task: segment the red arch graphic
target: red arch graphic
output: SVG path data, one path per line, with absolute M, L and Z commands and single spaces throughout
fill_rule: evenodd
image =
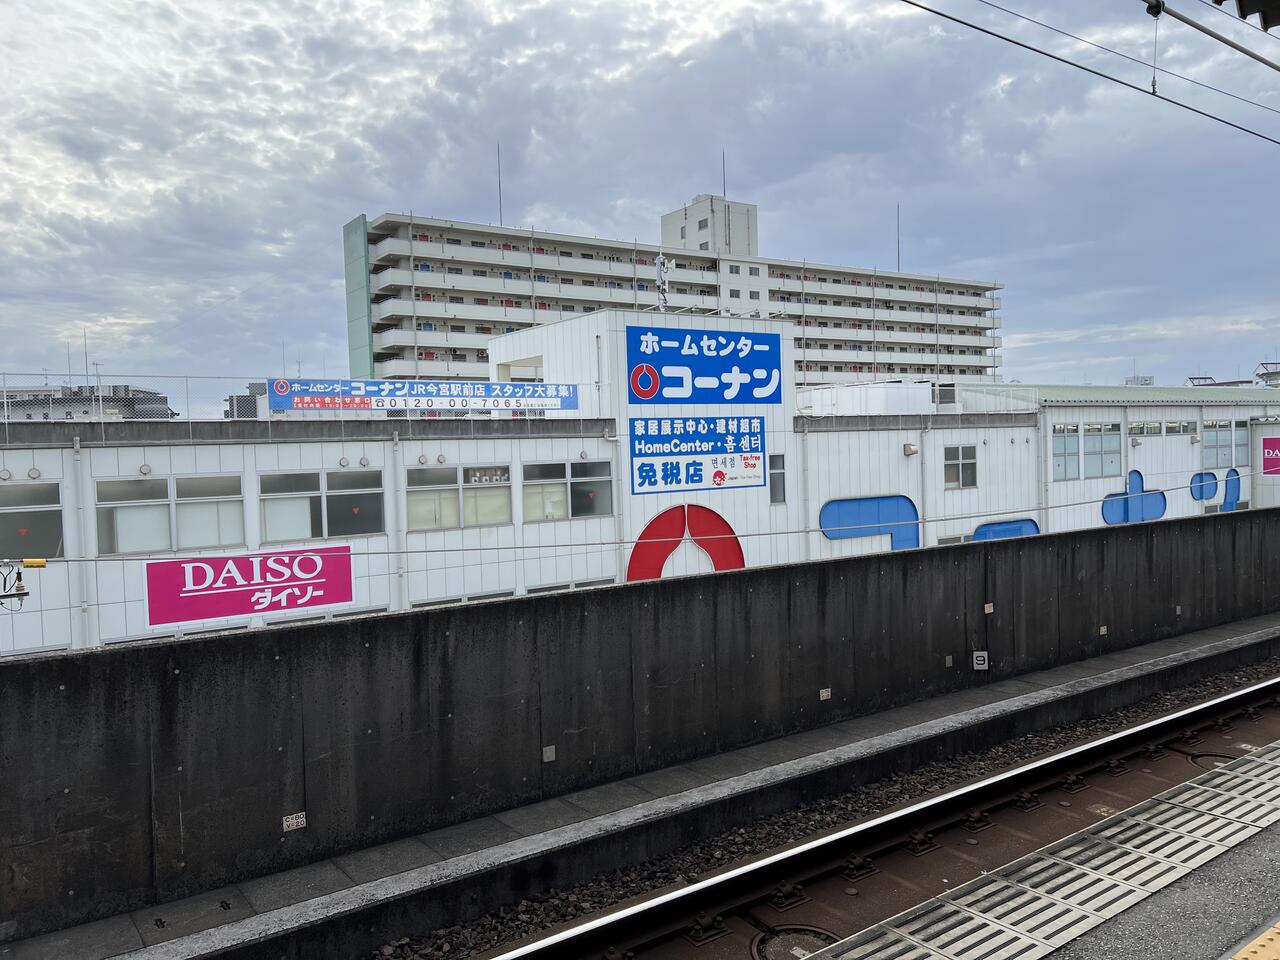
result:
M 666 561 L 683 541 L 686 530 L 695 544 L 709 556 L 716 571 L 745 568 L 744 552 L 734 530 L 722 516 L 707 507 L 696 505 L 681 505 L 664 511 L 653 518 L 646 526 L 633 547 L 627 570 L 627 581 L 634 581 L 660 578 Z

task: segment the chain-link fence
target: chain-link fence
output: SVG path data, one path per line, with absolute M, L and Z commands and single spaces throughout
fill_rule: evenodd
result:
M 275 377 L 154 376 L 99 373 L 57 376 L 46 373 L 0 373 L 0 422 L 4 425 L 0 441 L 7 445 L 31 440 L 30 431 L 14 429 L 14 425 L 39 423 L 145 421 L 191 422 L 238 420 L 306 419 L 389 420 L 408 417 L 438 418 L 453 417 L 538 417 L 542 411 L 454 410 L 409 411 L 345 409 L 271 411 L 268 394 Z

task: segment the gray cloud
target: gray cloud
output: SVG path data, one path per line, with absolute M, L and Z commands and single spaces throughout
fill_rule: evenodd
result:
M 894 265 L 894 204 L 903 203 L 903 268 L 1004 281 L 1007 378 L 1119 380 L 1137 363 L 1170 383 L 1198 370 L 1231 375 L 1276 351 L 1275 198 L 1267 193 L 1278 149 L 887 0 L 774 4 L 461 2 L 375 4 L 369 0 L 291 0 L 271 5 L 225 0 L 194 7 L 158 0 L 70 0 L 55 5 L 11 0 L 0 13 L 11 51 L 1 71 L 0 123 L 15 134 L 0 145 L 0 329 L 9 369 L 57 368 L 84 325 L 106 371 L 256 374 L 278 370 L 281 343 L 313 373 L 345 366 L 340 225 L 358 212 L 408 211 L 487 222 L 497 219 L 493 144 L 502 140 L 507 220 L 554 230 L 655 240 L 659 213 L 719 184 L 719 151 L 728 152 L 730 194 L 760 203 L 763 252 L 887 268 Z M 1150 51 L 1150 22 L 1135 3 L 1019 1 L 1018 9 L 1141 57 Z M 1280 107 L 1270 74 L 1204 39 L 1163 25 L 1162 63 Z M 1145 85 L 1144 70 L 995 13 L 969 0 L 941 0 L 942 7 Z M 1162 79 L 1162 91 L 1263 129 L 1280 131 L 1274 115 Z

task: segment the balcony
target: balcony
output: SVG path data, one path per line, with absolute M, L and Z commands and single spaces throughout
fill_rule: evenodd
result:
M 470 333 L 461 333 L 449 331 L 446 325 L 443 329 L 419 330 L 398 328 L 376 332 L 372 338 L 375 351 L 410 349 L 421 347 L 436 349 L 487 349 L 491 340 L 506 331 L 500 330 L 492 334 Z
M 770 277 L 769 288 L 796 297 L 802 294 L 811 298 L 818 296 L 856 297 L 869 300 L 874 296 L 877 301 L 883 300 L 933 305 L 936 299 L 933 290 L 901 290 L 895 287 L 858 284 L 822 282 L 795 278 L 789 279 Z M 998 308 L 1001 302 L 999 298 L 977 297 L 955 294 L 939 293 L 935 302 L 944 307 L 957 307 L 969 309 L 988 310 Z
M 376 378 L 456 378 L 487 379 L 489 372 L 488 362 L 479 362 L 444 360 L 433 360 L 393 359 L 384 361 L 374 361 L 374 374 Z

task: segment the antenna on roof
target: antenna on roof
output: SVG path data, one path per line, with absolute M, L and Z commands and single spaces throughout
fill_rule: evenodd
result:
M 499 218 L 499 225 L 503 226 L 502 179 L 500 141 L 497 141 L 497 182 L 498 196 Z
M 727 184 L 726 161 L 725 151 L 722 150 L 722 196 L 727 199 Z

